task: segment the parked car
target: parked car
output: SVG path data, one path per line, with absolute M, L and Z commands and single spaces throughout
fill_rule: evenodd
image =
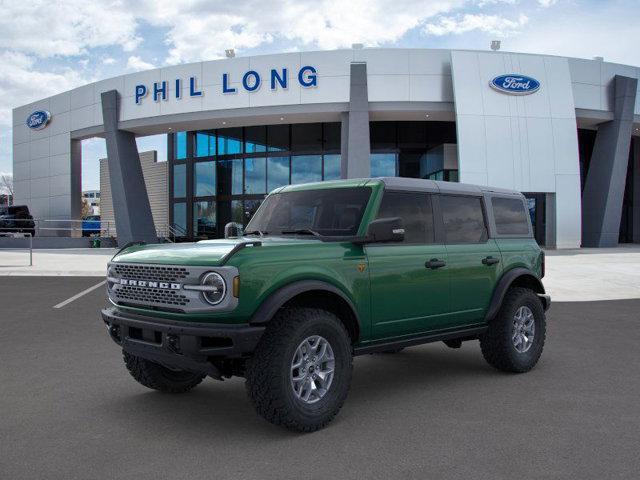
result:
M 87 237 L 93 235 L 100 235 L 101 231 L 101 219 L 100 215 L 92 215 L 85 217 L 82 221 L 82 233 L 83 237 Z
M 272 423 L 298 431 L 311 432 L 328 424 L 341 408 L 350 387 L 353 356 L 378 352 L 399 352 L 405 347 L 438 341 L 457 349 L 465 342 L 479 340 L 484 359 L 498 370 L 519 373 L 531 370 L 541 357 L 546 334 L 545 313 L 551 302 L 541 282 L 544 272 L 544 255 L 534 239 L 525 197 L 518 192 L 445 182 L 400 178 L 335 181 L 283 187 L 269 194 L 242 233 L 236 228 L 227 229 L 231 238 L 201 241 L 190 245 L 136 245 L 123 249 L 108 263 L 108 294 L 113 306 L 101 312 L 111 338 L 123 349 L 125 365 L 135 380 L 149 388 L 172 393 L 188 392 L 208 376 L 219 379 L 236 375 L 245 377 L 248 395 L 259 414 Z
M 27 233 L 35 237 L 35 223 L 29 211 L 28 206 L 9 206 L 4 213 L 0 213 L 0 232 L 7 233 Z

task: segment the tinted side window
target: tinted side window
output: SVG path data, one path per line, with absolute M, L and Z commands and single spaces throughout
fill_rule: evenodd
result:
M 441 195 L 440 200 L 445 231 L 446 242 L 449 244 L 472 243 L 480 243 L 486 241 L 488 236 L 483 213 L 481 199 L 477 197 L 457 196 Z
M 519 198 L 501 198 L 495 197 L 491 200 L 496 226 L 496 230 L 498 234 L 511 235 L 529 235 L 529 227 L 523 201 Z
M 391 192 L 385 192 L 378 213 L 377 218 L 401 217 L 405 231 L 404 243 L 434 243 L 434 233 L 433 214 L 431 202 L 431 196 L 427 194 Z

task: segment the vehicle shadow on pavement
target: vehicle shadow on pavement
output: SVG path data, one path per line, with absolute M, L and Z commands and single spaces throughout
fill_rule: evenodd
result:
M 157 392 L 139 390 L 134 384 L 135 393 L 126 393 L 106 398 L 93 414 L 110 417 L 103 420 L 127 425 L 127 431 L 136 430 L 138 435 L 154 437 L 160 431 L 169 431 L 178 436 L 221 435 L 236 437 L 258 436 L 271 439 L 288 438 L 297 434 L 269 424 L 256 414 L 245 392 L 244 379 L 235 378 L 221 382 L 209 379 L 189 393 L 178 395 L 170 395 Z M 355 422 L 371 421 L 368 411 L 384 408 L 388 404 L 393 404 L 397 414 L 403 410 L 401 403 L 408 400 L 418 392 L 446 394 L 447 389 L 464 389 L 467 381 L 478 382 L 482 376 L 501 376 L 485 364 L 477 348 L 471 347 L 448 351 L 434 346 L 409 348 L 397 354 L 379 354 L 357 357 L 354 362 L 352 385 L 343 410 L 333 422 L 332 428 L 342 429 Z

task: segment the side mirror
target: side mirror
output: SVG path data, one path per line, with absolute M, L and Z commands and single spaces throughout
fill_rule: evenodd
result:
M 230 222 L 225 225 L 224 230 L 224 238 L 237 238 L 243 236 L 243 226 L 239 223 L 234 222 Z
M 379 218 L 369 223 L 366 236 L 366 243 L 395 242 L 402 242 L 404 239 L 404 234 L 405 232 L 402 221 L 399 217 L 391 217 L 387 218 Z

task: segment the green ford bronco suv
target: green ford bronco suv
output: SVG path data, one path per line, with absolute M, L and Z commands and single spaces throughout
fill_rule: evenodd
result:
M 544 274 L 544 254 L 535 242 L 524 197 L 517 192 L 453 183 L 401 178 L 382 178 L 334 181 L 282 187 L 268 195 L 243 232 L 238 225 L 227 224 L 225 239 L 200 241 L 192 244 L 133 245 L 118 252 L 108 266 L 108 295 L 113 306 L 101 312 L 110 336 L 123 350 L 125 365 L 136 381 L 149 388 L 172 393 L 187 392 L 208 376 L 221 380 L 235 375 L 245 377 L 247 392 L 257 411 L 270 422 L 298 431 L 315 431 L 330 422 L 345 401 L 351 380 L 353 355 L 398 351 L 409 346 L 442 340 L 450 348 L 459 348 L 464 341 L 479 340 L 483 357 L 496 369 L 511 372 L 527 372 L 539 361 L 545 339 L 545 311 L 551 303 L 540 280 Z

